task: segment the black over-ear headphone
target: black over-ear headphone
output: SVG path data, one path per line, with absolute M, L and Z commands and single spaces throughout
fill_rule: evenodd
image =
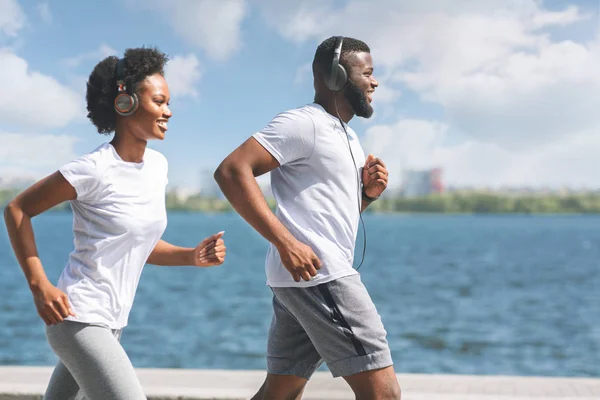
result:
M 118 94 L 115 99 L 114 104 L 115 111 L 122 116 L 129 116 L 134 114 L 138 107 L 139 102 L 136 94 L 132 93 L 130 94 L 125 83 L 125 60 L 122 58 L 118 60 L 116 68 Z
M 340 63 L 341 54 L 343 41 L 343 36 L 337 36 L 336 39 L 336 45 L 335 45 L 331 69 L 328 79 L 326 79 L 326 84 L 329 89 L 333 91 L 339 91 L 343 89 L 347 82 L 348 77 L 345 69 Z

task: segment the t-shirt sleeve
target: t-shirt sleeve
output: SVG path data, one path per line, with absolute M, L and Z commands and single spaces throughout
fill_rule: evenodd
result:
M 300 112 L 288 111 L 278 115 L 266 126 L 260 131 L 255 133 L 253 137 L 278 161 L 280 165 L 285 165 L 304 158 L 309 158 L 313 151 L 314 147 L 315 130 L 313 122 L 310 116 Z
M 99 185 L 99 178 L 98 169 L 94 160 L 87 155 L 78 158 L 66 164 L 59 168 L 59 171 L 68 182 L 72 185 L 76 192 L 78 201 L 88 201 L 93 199 Z

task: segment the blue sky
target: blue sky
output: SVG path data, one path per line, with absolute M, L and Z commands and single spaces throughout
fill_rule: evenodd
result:
M 149 144 L 169 158 L 171 187 L 198 188 L 202 171 L 213 170 L 229 152 L 279 112 L 311 102 L 313 94 L 310 66 L 316 45 L 326 37 L 339 34 L 363 39 L 372 47 L 376 75 L 381 85 L 374 97 L 375 114 L 371 119 L 351 121 L 366 150 L 384 159 L 390 168 L 390 184 L 401 185 L 401 170 L 442 167 L 446 184 L 462 186 L 512 186 L 600 188 L 600 30 L 598 1 L 481 0 L 477 1 L 424 0 L 416 3 L 391 0 L 309 1 L 249 0 L 135 0 L 73 1 L 0 0 L 0 132 L 0 178 L 39 178 L 57 169 L 60 165 L 110 139 L 97 133 L 85 116 L 85 82 L 94 65 L 107 55 L 121 55 L 127 47 L 156 46 L 171 56 L 166 76 L 171 88 L 173 113 L 166 140 Z

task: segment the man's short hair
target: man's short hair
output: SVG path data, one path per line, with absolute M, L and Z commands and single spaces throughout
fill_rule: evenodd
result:
M 314 76 L 318 73 L 328 76 L 331 70 L 331 65 L 335 48 L 337 36 L 332 36 L 321 43 L 316 50 L 312 66 Z M 367 44 L 360 40 L 349 37 L 344 37 L 340 57 L 340 63 L 348 70 L 347 60 L 350 53 L 365 52 L 370 53 L 370 49 Z

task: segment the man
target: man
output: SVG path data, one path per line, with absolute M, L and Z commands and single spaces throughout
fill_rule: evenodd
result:
M 343 376 L 359 400 L 400 399 L 400 389 L 396 378 L 383 324 L 356 270 L 352 268 L 354 250 L 360 215 L 386 188 L 388 173 L 382 161 L 370 155 L 366 160 L 356 134 L 346 125 L 355 115 L 368 118 L 374 113 L 371 105 L 372 95 L 378 83 L 373 76 L 373 64 L 369 47 L 361 41 L 350 38 L 333 37 L 323 41 L 316 51 L 313 64 L 315 94 L 314 103 L 279 114 L 261 131 L 256 133 L 228 156 L 215 171 L 215 178 L 224 194 L 239 214 L 271 243 L 266 260 L 267 283 L 273 291 L 274 314 L 269 334 L 267 357 L 267 379 L 253 399 L 300 399 L 307 381 L 324 359 L 334 377 Z M 276 214 L 272 214 L 254 178 L 271 171 L 271 185 L 277 204 Z

